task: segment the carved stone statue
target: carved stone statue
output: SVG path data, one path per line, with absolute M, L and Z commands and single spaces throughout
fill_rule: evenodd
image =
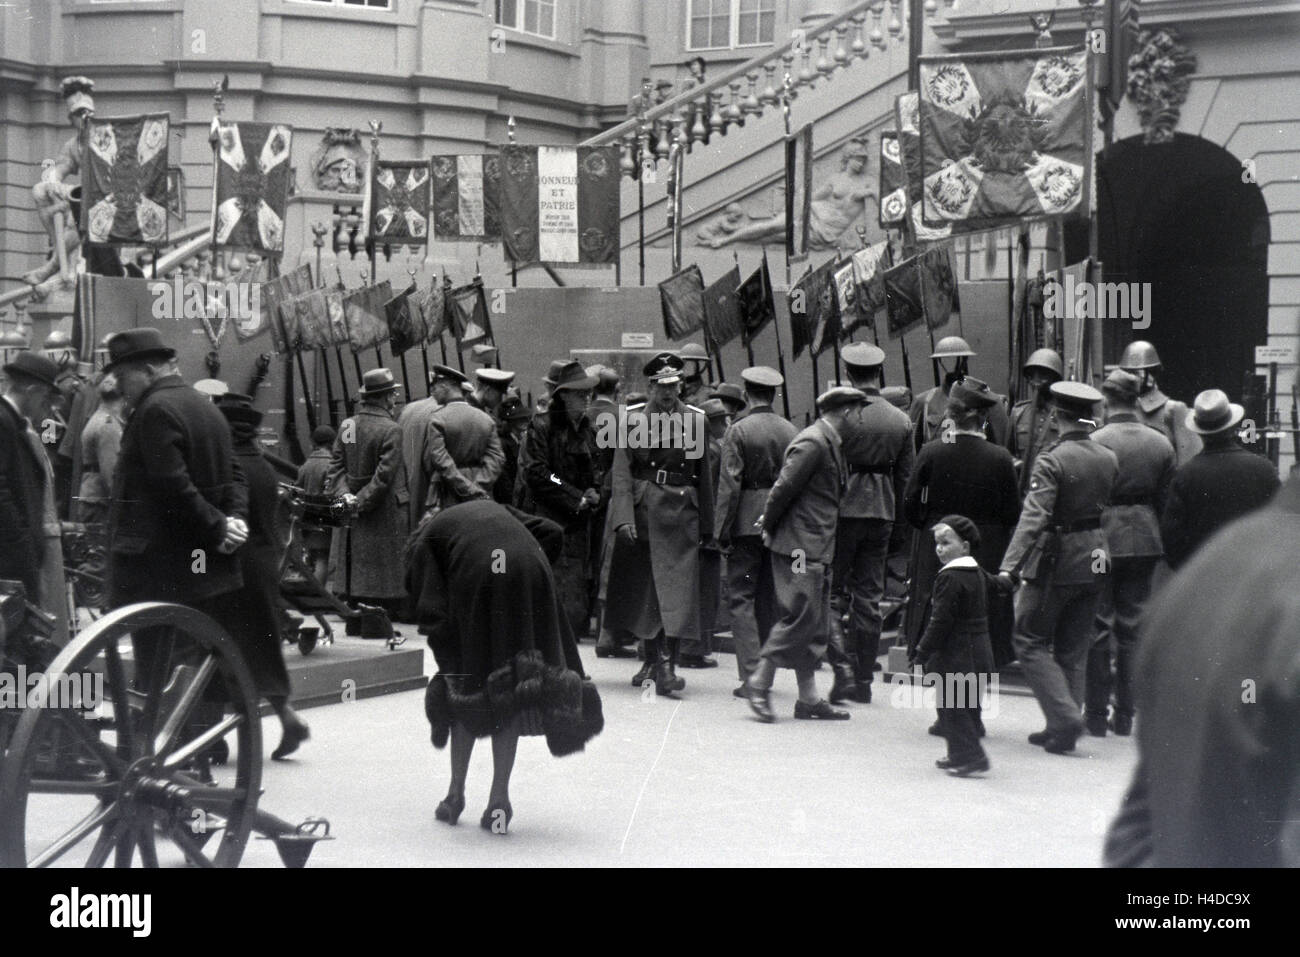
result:
M 359 131 L 354 128 L 327 128 L 321 143 L 310 159 L 314 186 L 317 190 L 353 194 L 359 194 L 363 188 L 368 162 L 368 156 Z
M 43 162 L 41 178 L 32 190 L 36 211 L 54 249 L 53 253 L 45 263 L 25 274 L 21 279 L 33 287 L 32 299 L 40 301 L 57 287 L 70 287 L 74 282 L 79 256 L 80 239 L 72 204 L 79 199 L 79 187 L 76 182 L 80 166 L 80 139 L 87 119 L 94 114 L 93 81 L 83 76 L 66 77 L 61 83 L 61 93 L 65 100 L 74 133 L 61 147 L 56 158 Z
M 843 238 L 856 239 L 852 228 L 865 219 L 867 198 L 876 196 L 867 171 L 869 155 L 866 137 L 851 139 L 840 155 L 840 169 L 826 180 L 814 170 L 814 190 L 810 205 L 809 224 L 809 245 L 812 250 L 835 249 Z M 733 242 L 770 243 L 784 241 L 786 226 L 784 214 L 747 224 L 743 222 L 744 213 L 738 203 L 731 203 L 718 218 L 706 224 L 697 233 L 699 244 L 717 248 Z

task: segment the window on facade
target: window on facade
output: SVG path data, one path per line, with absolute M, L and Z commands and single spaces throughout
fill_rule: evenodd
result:
M 392 8 L 394 0 L 293 0 L 297 2 L 348 7 L 388 10 Z
M 495 21 L 500 25 L 523 32 L 551 39 L 556 38 L 556 10 L 557 0 L 495 0 Z
M 712 49 L 769 44 L 774 41 L 776 0 L 690 0 L 688 12 L 689 26 L 689 50 Z

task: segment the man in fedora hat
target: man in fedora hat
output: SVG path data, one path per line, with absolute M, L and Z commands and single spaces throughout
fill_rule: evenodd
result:
M 734 417 L 747 407 L 747 402 L 744 390 L 742 386 L 727 382 L 723 382 L 717 385 L 709 394 L 709 398 L 722 402 L 729 416 Z
M 1102 525 L 1102 511 L 1109 501 L 1119 468 L 1115 453 L 1090 438 L 1093 410 L 1103 396 L 1095 389 L 1079 382 L 1060 382 L 1050 386 L 1059 441 L 1037 457 L 1018 525 L 1001 563 L 999 577 L 1008 588 L 1022 581 L 1015 603 L 1014 648 L 1028 682 L 1046 717 L 1047 727 L 1028 739 L 1054 755 L 1072 751 L 1085 726 L 1079 715 L 1084 702 L 1085 665 L 1093 637 L 1102 576 L 1108 574 L 1107 541 Z
M 1244 415 L 1243 406 L 1230 402 L 1224 391 L 1213 389 L 1199 394 L 1183 422 L 1187 430 L 1200 437 L 1204 447 L 1177 470 L 1172 481 L 1160 528 L 1166 557 L 1171 567 L 1176 569 L 1186 562 L 1218 529 L 1268 502 L 1279 487 L 1278 473 L 1269 460 L 1246 450 L 1237 436 L 1237 429 Z
M 401 556 L 408 533 L 408 491 L 401 456 L 401 431 L 394 417 L 397 383 L 389 368 L 367 370 L 354 416 L 343 421 L 334 442 L 327 482 L 333 495 L 356 506 L 356 516 L 348 533 L 334 536 L 331 556 L 332 590 L 383 605 L 394 606 L 405 596 L 404 568 L 396 556 Z
M 578 361 L 569 361 L 557 371 L 552 389 L 552 402 L 546 414 L 537 416 L 530 422 L 524 444 L 522 472 L 534 513 L 560 524 L 565 534 L 563 551 L 554 566 L 558 594 L 576 637 L 588 634 L 590 597 L 592 516 L 601 503 L 602 474 L 597 471 L 595 432 L 586 415 L 598 377 L 589 376 Z
M 772 409 L 777 391 L 785 381 L 778 371 L 762 366 L 745 369 L 741 374 L 746 406 L 733 420 L 722 441 L 714 531 L 717 541 L 727 554 L 726 567 L 730 621 L 736 652 L 739 686 L 733 693 L 738 697 L 746 697 L 745 682 L 757 666 L 762 645 L 766 642 L 776 617 L 772 588 L 771 554 L 764 545 L 755 522 L 762 515 L 767 496 L 780 473 L 785 451 L 799 430 Z
M 55 568 L 62 579 L 62 557 L 60 527 L 54 502 L 53 471 L 33 424 L 39 427 L 49 418 L 49 409 L 57 393 L 58 366 L 44 356 L 24 350 L 3 366 L 5 388 L 0 398 L 0 543 L 0 578 L 22 581 L 29 600 L 53 615 L 66 604 L 66 596 L 56 589 Z M 63 616 L 65 628 L 60 643 L 66 642 L 66 612 Z
M 434 396 L 441 405 L 429 418 L 425 433 L 422 453 L 423 473 L 428 476 L 427 489 L 420 498 L 421 514 L 457 503 L 491 497 L 492 489 L 504 466 L 505 459 L 495 421 L 488 413 L 474 407 L 467 401 L 463 388 L 469 381 L 463 374 L 445 365 L 434 365 Z
M 1102 386 L 1106 424 L 1092 435 L 1092 440 L 1114 451 L 1120 467 L 1108 507 L 1103 512 L 1103 527 L 1108 543 L 1110 570 L 1103 578 L 1096 633 L 1087 660 L 1085 724 L 1090 735 L 1104 737 L 1108 727 L 1121 736 L 1131 734 L 1134 711 L 1132 679 L 1139 633 L 1138 624 L 1151 589 L 1152 577 L 1163 551 L 1158 517 L 1163 511 L 1175 467 L 1175 448 L 1162 433 L 1142 423 L 1138 416 L 1139 378 L 1131 373 L 1118 368 L 1109 374 Z M 1112 688 L 1116 702 L 1113 715 L 1109 711 Z M 1114 674 L 1111 669 L 1111 639 L 1114 643 Z
M 611 568 L 605 617 L 611 633 L 624 628 L 645 642 L 645 667 L 632 679 L 635 686 L 652 677 L 658 694 L 667 695 L 684 688 L 686 682 L 675 674 L 683 642 L 700 640 L 699 548 L 713 534 L 713 498 L 704 414 L 687 406 L 679 396 L 685 363 L 674 353 L 660 352 L 642 368 L 653 390 L 647 406 L 626 412 L 627 442 L 616 436 L 609 521 L 623 544 Z M 630 441 L 637 435 L 651 437 L 653 441 Z
M 109 515 L 109 553 L 108 600 L 111 608 L 142 601 L 164 601 L 189 605 L 205 612 L 229 630 L 236 626 L 224 597 L 242 587 L 243 581 L 236 550 L 248 540 L 248 491 L 242 470 L 234 457 L 230 429 L 210 400 L 186 384 L 177 367 L 174 350 L 165 343 L 158 329 L 142 327 L 114 334 L 109 340 L 106 371 L 115 375 L 129 411 L 121 441 Z M 195 571 L 195 550 L 203 556 L 202 573 Z
M 829 699 L 832 705 L 848 699 L 868 704 L 872 699 L 871 687 L 882 627 L 880 605 L 884 594 L 887 556 L 891 542 L 907 532 L 901 515 L 904 495 L 914 458 L 909 418 L 882 398 L 884 350 L 868 343 L 852 343 L 841 350 L 850 383 L 868 397 L 856 413 L 848 415 L 842 438 L 842 451 L 848 476 L 840 504 L 840 516 L 833 569 L 831 662 L 836 675 Z
M 816 693 L 815 670 L 829 647 L 831 578 L 839 516 L 839 506 L 848 475 L 841 444 L 850 427 L 850 419 L 868 398 L 861 390 L 837 386 L 817 398 L 818 420 L 793 438 L 758 522 L 764 544 L 770 550 L 775 594 L 780 615 L 747 682 L 751 709 L 765 724 L 776 720 L 769 699 L 777 667 L 792 668 L 796 674 L 799 692 L 793 715 L 798 719 L 841 720 L 850 718 L 849 712 L 836 709 Z

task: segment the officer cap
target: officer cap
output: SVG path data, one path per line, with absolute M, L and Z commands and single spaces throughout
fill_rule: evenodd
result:
M 836 386 L 821 394 L 816 401 L 819 414 L 823 414 L 848 405 L 859 405 L 866 402 L 868 397 L 865 393 L 855 388 L 840 386 Z
M 1151 368 L 1158 368 L 1162 365 L 1155 347 L 1149 341 L 1137 340 L 1130 343 L 1124 350 L 1119 364 L 1120 368 L 1127 370 L 1141 370 Z
M 485 364 L 494 360 L 498 353 L 497 347 L 484 343 L 478 343 L 471 347 L 471 357 L 474 361 Z
M 1042 369 L 1054 373 L 1058 381 L 1064 377 L 1062 357 L 1054 350 L 1046 348 L 1036 350 L 1030 354 L 1023 367 L 1026 372 L 1032 368 Z
M 263 413 L 253 408 L 253 401 L 250 396 L 231 392 L 215 397 L 214 402 L 218 409 L 228 421 L 247 423 L 256 426 L 262 421 Z
M 744 369 L 741 374 L 742 382 L 766 388 L 775 388 L 781 386 L 784 382 L 784 378 L 777 370 L 764 366 L 757 366 Z
M 1140 379 L 1131 372 L 1121 369 L 1114 369 L 1107 377 L 1101 387 L 1102 394 L 1130 403 L 1136 402 L 1139 395 Z
M 959 403 L 969 410 L 979 410 L 989 408 L 997 404 L 1001 397 L 990 389 L 987 383 L 971 376 L 967 376 L 952 386 L 949 397 L 952 402 Z
M 949 336 L 939 340 L 935 347 L 935 351 L 931 355 L 932 359 L 942 358 L 971 357 L 977 355 L 964 338 L 957 336 Z
M 207 378 L 196 381 L 192 386 L 195 390 L 213 400 L 228 393 L 230 390 L 228 384 L 223 381 L 211 378 Z
M 515 379 L 516 373 L 488 367 L 475 370 L 475 376 L 481 384 L 494 387 L 501 390 L 506 389 Z
M 685 365 L 682 357 L 672 352 L 660 352 L 643 367 L 643 374 L 651 381 L 658 384 L 674 384 L 682 381 Z
M 442 380 L 447 380 L 462 384 L 468 383 L 469 380 L 465 374 L 454 368 L 440 364 L 433 364 L 431 371 L 431 381 L 436 382 Z
M 846 364 L 853 367 L 870 368 L 881 366 L 885 361 L 886 355 L 883 349 L 871 344 L 856 342 L 844 347 L 841 351 L 841 356 Z
M 1085 418 L 1090 416 L 1096 403 L 1101 402 L 1104 396 L 1096 389 L 1081 382 L 1059 382 L 1051 385 L 1050 392 L 1053 404 L 1069 415 L 1081 418 Z

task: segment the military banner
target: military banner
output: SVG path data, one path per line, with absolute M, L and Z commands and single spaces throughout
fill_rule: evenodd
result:
M 807 258 L 810 238 L 810 219 L 812 196 L 813 127 L 808 123 L 796 133 L 786 138 L 786 240 L 788 257 L 792 262 Z
M 952 268 L 950 247 L 946 244 L 929 249 L 884 272 L 890 334 L 897 335 L 924 321 L 932 329 L 945 325 L 954 312 L 961 312 L 956 275 Z
M 386 302 L 384 306 L 386 319 L 389 329 L 389 346 L 393 356 L 400 356 L 409 349 L 423 343 L 427 336 L 427 331 L 424 327 L 423 313 L 413 299 L 418 287 L 413 281 L 405 290 Z
M 432 341 L 441 337 L 446 328 L 447 321 L 445 291 L 442 283 L 435 276 L 431 281 L 429 289 L 420 297 L 419 306 L 426 334 L 426 341 Z
M 391 282 L 386 280 L 376 285 L 365 286 L 345 293 L 342 298 L 342 308 L 347 330 L 348 343 L 355 354 L 368 348 L 377 346 L 389 338 L 389 330 L 385 318 L 384 305 L 392 296 Z
M 619 260 L 620 173 L 617 147 L 548 147 L 508 145 L 501 148 L 501 169 L 500 204 L 502 236 L 507 258 L 515 262 L 588 263 L 613 263 Z
M 805 348 L 811 347 L 814 355 L 818 355 L 832 344 L 839 329 L 839 322 L 836 307 L 833 274 L 837 262 L 831 259 L 801 278 L 789 292 L 789 310 L 792 333 L 792 346 L 794 358 L 798 358 Z
M 862 326 L 874 327 L 876 314 L 887 306 L 884 273 L 887 267 L 888 241 L 882 241 L 857 252 L 852 256 L 853 276 L 855 287 L 854 305 L 856 313 L 852 322 L 846 322 L 842 335 L 846 337 Z
M 471 283 L 451 291 L 448 297 L 448 312 L 458 349 L 463 350 L 476 344 L 494 342 L 484 288 L 480 279 Z
M 215 121 L 219 139 L 214 173 L 215 185 L 212 225 L 214 243 L 219 246 L 253 249 L 264 253 L 281 254 L 284 244 L 284 220 L 291 174 L 289 163 L 293 129 L 287 125 L 246 122 Z
M 428 238 L 431 202 L 429 164 L 425 162 L 379 160 L 372 178 L 371 213 L 371 234 L 376 242 L 407 245 L 426 245 Z
M 500 205 L 500 155 L 470 155 L 436 155 L 432 157 L 433 191 L 433 230 L 435 239 L 444 242 L 467 241 L 497 242 L 501 240 Z
M 923 188 L 920 139 L 918 125 L 918 95 L 915 91 L 899 95 L 894 103 L 902 171 L 904 180 L 904 196 L 907 208 L 904 219 L 918 242 L 932 242 L 947 238 L 951 235 L 951 227 L 936 228 L 926 224 L 922 217 L 922 192 Z
M 744 328 L 736 289 L 741 285 L 739 266 L 734 266 L 706 289 L 704 296 L 705 326 L 715 348 L 723 346 L 741 334 Z
M 682 339 L 701 328 L 705 321 L 704 298 L 705 288 L 701 272 L 697 265 L 692 264 L 659 284 L 665 331 L 668 338 L 673 341 Z
M 742 342 L 748 346 L 762 330 L 775 319 L 775 304 L 766 255 L 764 255 L 761 266 L 744 281 L 737 290 L 737 298 L 743 324 Z
M 1086 51 L 1082 48 L 1053 48 L 920 58 L 919 167 L 922 221 L 932 227 L 988 228 L 1029 219 L 1088 214 L 1092 120 Z
M 906 184 L 902 164 L 898 131 L 883 131 L 880 136 L 879 201 L 878 223 L 882 229 L 901 228 L 905 220 L 907 209 Z
M 85 145 L 81 159 L 82 191 L 80 226 L 88 242 L 95 245 L 162 245 L 168 241 L 167 197 L 169 113 L 158 113 L 118 118 L 89 118 Z
M 279 327 L 279 303 L 311 290 L 312 280 L 310 265 L 303 264 L 291 271 L 280 275 L 269 281 L 261 284 L 259 299 L 259 309 L 255 316 L 249 316 L 246 320 L 236 319 L 235 328 L 236 336 L 240 342 L 245 342 L 265 333 L 271 333 L 275 350 L 282 353 L 288 351 L 288 344 Z

